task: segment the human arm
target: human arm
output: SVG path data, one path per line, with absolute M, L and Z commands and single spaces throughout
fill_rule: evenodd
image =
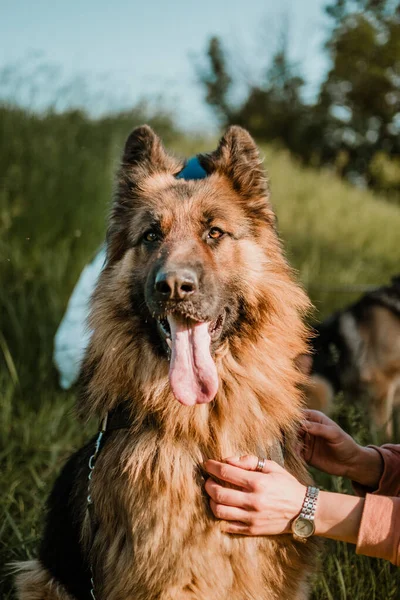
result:
M 306 488 L 284 469 L 272 461 L 265 461 L 263 472 L 254 472 L 258 459 L 254 456 L 246 456 L 221 462 L 210 460 L 205 463 L 205 468 L 210 475 L 234 485 L 239 489 L 227 488 L 210 478 L 206 481 L 206 490 L 210 497 L 210 506 L 215 516 L 225 521 L 222 526 L 224 532 L 247 535 L 270 535 L 289 534 L 291 530 L 291 522 L 300 512 Z M 326 538 L 357 544 L 357 552 L 390 560 L 395 564 L 400 564 L 400 499 L 368 495 L 366 499 L 354 496 L 320 491 L 315 516 L 315 535 Z
M 215 516 L 228 522 L 224 524 L 224 530 L 229 533 L 239 533 L 247 535 L 274 535 L 291 533 L 291 522 L 300 513 L 306 489 L 297 479 L 273 461 L 265 461 L 263 472 L 254 472 L 258 459 L 254 456 L 245 456 L 237 459 L 231 458 L 226 459 L 226 463 L 210 460 L 205 463 L 205 467 L 209 474 L 238 486 L 240 490 L 224 487 L 211 478 L 206 481 L 206 490 L 210 496 L 210 504 Z M 363 498 L 327 492 L 320 492 L 315 515 L 315 535 L 348 542 L 356 543 L 364 502 Z

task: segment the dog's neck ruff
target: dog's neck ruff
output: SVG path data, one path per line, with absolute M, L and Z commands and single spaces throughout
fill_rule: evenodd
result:
M 115 408 L 108 412 L 106 416 L 101 423 L 99 433 L 104 434 L 123 429 L 130 429 L 132 426 L 132 414 L 128 401 L 121 401 Z M 269 459 L 277 462 L 280 466 L 284 467 L 285 463 L 285 437 L 282 431 L 282 438 L 274 440 L 269 446 L 267 453 Z M 153 423 L 150 416 L 147 422 L 149 424 Z M 264 453 L 265 449 L 260 448 L 260 453 Z
M 189 159 L 186 163 L 184 168 L 176 176 L 177 179 L 192 180 L 197 180 L 206 178 L 209 175 L 201 165 L 197 156 L 196 156 Z

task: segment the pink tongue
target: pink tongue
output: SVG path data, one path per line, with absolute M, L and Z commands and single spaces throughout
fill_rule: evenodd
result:
M 218 376 L 216 366 L 210 354 L 210 336 L 208 330 L 208 323 L 197 322 L 172 315 L 167 316 L 171 332 L 172 352 L 169 376 L 171 388 L 177 400 L 183 404 L 189 406 L 199 403 L 206 403 L 212 401 L 217 393 L 218 385 Z

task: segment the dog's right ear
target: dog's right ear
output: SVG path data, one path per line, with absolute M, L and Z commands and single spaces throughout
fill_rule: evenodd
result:
M 125 144 L 122 160 L 122 168 L 132 168 L 138 175 L 147 176 L 152 173 L 163 172 L 174 172 L 176 162 L 165 150 L 160 139 L 148 125 L 143 125 L 133 130 L 129 136 Z
M 127 225 L 131 212 L 140 202 L 140 191 L 143 181 L 150 176 L 164 173 L 173 175 L 182 169 L 183 163 L 167 153 L 164 148 L 160 139 L 148 125 L 143 125 L 133 130 L 126 141 L 119 170 L 118 170 L 113 203 L 107 237 L 107 262 L 112 262 L 122 257 L 129 243 Z
M 161 146 L 160 140 L 153 130 L 147 124 L 134 129 L 127 138 L 122 159 L 124 164 L 133 166 L 141 163 L 152 162 L 154 155 L 160 154 Z

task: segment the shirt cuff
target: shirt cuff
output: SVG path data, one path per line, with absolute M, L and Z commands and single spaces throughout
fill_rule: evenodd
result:
M 377 451 L 381 458 L 383 467 L 382 474 L 377 489 L 369 488 L 356 482 L 352 481 L 352 485 L 355 493 L 359 496 L 364 497 L 368 492 L 377 495 L 397 496 L 400 492 L 400 453 L 399 446 L 388 445 L 381 447 L 373 445 L 367 446 Z
M 367 494 L 365 501 L 357 542 L 356 553 L 372 557 L 381 558 L 388 560 L 394 564 L 400 566 L 400 555 L 399 551 L 400 539 L 400 499 Z

